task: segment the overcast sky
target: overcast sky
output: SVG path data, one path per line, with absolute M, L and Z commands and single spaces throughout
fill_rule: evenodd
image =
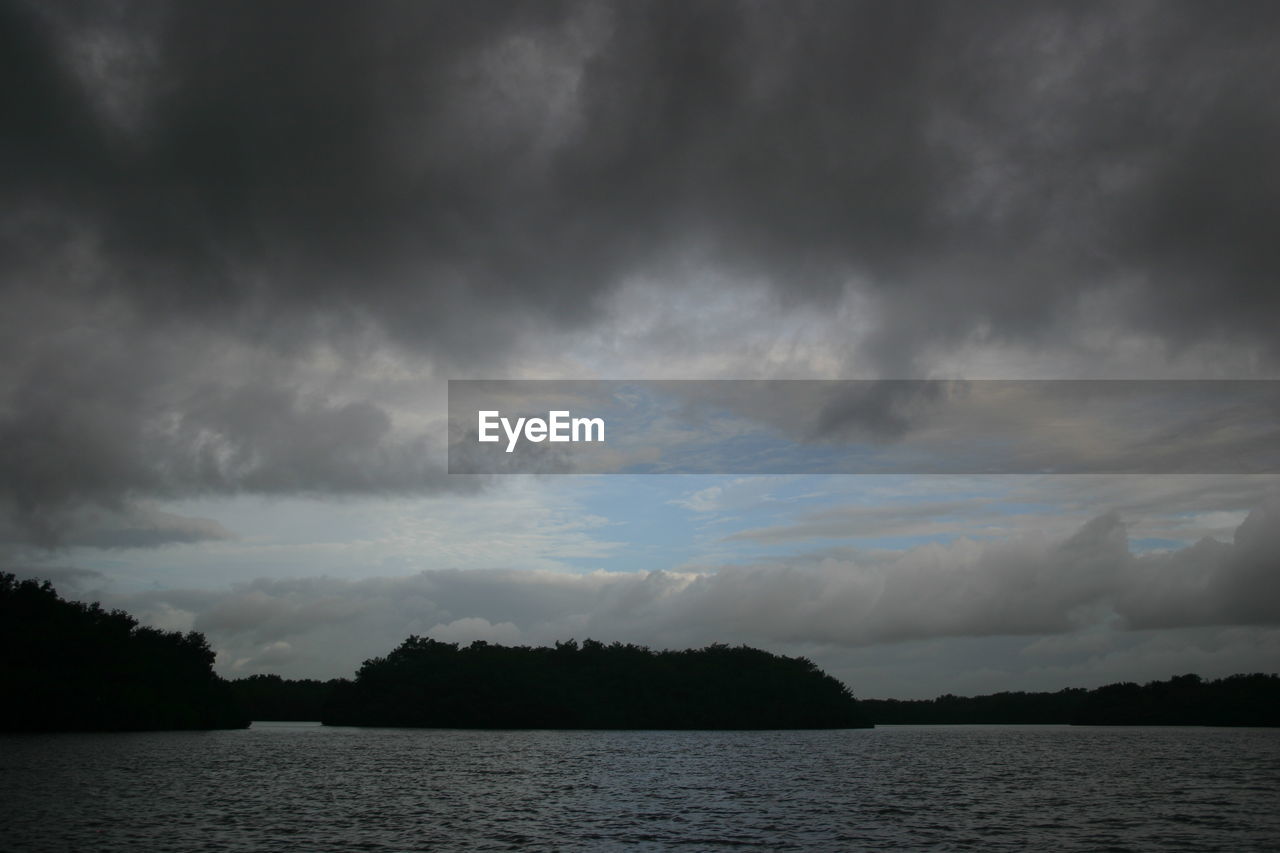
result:
M 152 625 L 207 633 L 224 675 L 341 676 L 415 632 L 450 641 L 546 642 L 588 636 L 674 648 L 726 640 L 814 658 L 864 696 L 926 696 L 1276 669 L 1280 658 L 1280 478 L 1273 475 L 456 477 L 445 472 L 447 378 L 860 379 L 1280 378 L 1280 106 L 1280 6 L 1274 3 L 438 2 L 0 2 L 0 176 L 0 568 L 54 580 L 63 594 L 127 608 Z

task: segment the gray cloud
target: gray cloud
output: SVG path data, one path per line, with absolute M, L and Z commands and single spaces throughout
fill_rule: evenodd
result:
M 1 570 L 9 572 L 22 579 L 29 578 L 53 583 L 63 596 L 70 598 L 97 596 L 101 592 L 95 592 L 90 588 L 106 579 L 102 572 L 76 567 L 40 564 L 34 565 L 12 562 L 8 559 L 0 559 Z
M 0 445 L 0 506 L 43 542 L 60 541 L 56 520 L 66 507 L 208 492 L 361 492 L 439 487 L 422 430 L 405 432 L 371 383 L 338 394 L 303 379 L 324 346 L 345 366 L 367 366 L 369 350 L 385 346 L 424 370 L 502 368 L 518 341 L 543 331 L 587 328 L 622 281 L 702 269 L 771 285 L 787 304 L 831 304 L 850 286 L 864 290 L 878 317 L 864 354 L 886 375 L 913 373 L 921 351 L 976 340 L 1042 342 L 1069 334 L 1080 305 L 1091 299 L 1124 328 L 1152 333 L 1174 348 L 1216 338 L 1259 348 L 1275 366 L 1278 256 L 1267 225 L 1277 218 L 1277 10 L 1273 5 L 885 4 L 509 3 L 476 12 L 462 3 L 38 4 L 13 0 L 0 5 L 0 67 L 6 79 L 2 174 L 8 203 L 0 218 Z
M 895 552 L 815 553 L 767 562 L 727 566 L 709 574 L 512 571 L 508 570 L 430 571 L 401 578 L 258 580 L 227 591 L 149 591 L 112 600 L 147 619 L 175 625 L 176 614 L 186 614 L 188 627 L 207 632 L 228 672 L 279 666 L 255 660 L 264 649 L 278 656 L 286 643 L 292 658 L 289 673 L 330 676 L 351 670 L 364 658 L 383 653 L 412 633 L 467 640 L 537 643 L 582 636 L 677 647 L 723 641 L 787 648 L 806 646 L 845 649 L 955 638 L 1058 636 L 1071 645 L 1091 641 L 1089 632 L 1280 626 L 1280 537 L 1280 505 L 1270 501 L 1252 512 L 1229 543 L 1210 540 L 1166 553 L 1132 553 L 1122 519 L 1113 512 L 1096 517 L 1065 537 L 1030 536 L 982 543 L 965 540 Z
M 60 526 L 68 531 L 65 544 L 75 546 L 105 548 L 131 548 L 232 539 L 235 535 L 213 519 L 186 517 L 158 510 L 130 505 L 124 512 L 109 513 L 98 510 L 81 510 L 74 518 L 61 520 Z
M 963 501 L 937 501 L 906 504 L 893 504 L 867 507 L 859 506 L 835 507 L 808 512 L 791 523 L 742 530 L 727 536 L 727 540 L 745 540 L 771 544 L 789 541 L 802 541 L 817 538 L 846 538 L 855 537 L 917 535 L 928 530 L 927 525 L 942 519 L 957 518 L 988 520 L 992 501 L 988 499 L 970 498 Z
M 1158 628 L 1216 624 L 1276 624 L 1280 619 L 1280 503 L 1273 499 L 1265 508 L 1252 512 L 1237 530 L 1232 546 L 1207 538 L 1189 548 L 1136 561 L 1132 586 L 1117 598 L 1116 607 L 1136 628 Z
M 77 544 L 76 524 L 90 508 L 125 515 L 147 512 L 130 506 L 136 496 L 169 497 L 208 493 L 322 494 L 477 488 L 476 481 L 462 477 L 446 481 L 442 456 L 430 430 L 397 429 L 384 408 L 363 399 L 347 399 L 291 386 L 287 371 L 260 372 L 240 377 L 219 372 L 233 369 L 193 342 L 194 352 L 184 351 L 178 342 L 154 343 L 126 352 L 63 353 L 63 358 L 34 359 L 8 399 L 12 408 L 0 418 L 0 441 L 7 450 L 0 458 L 0 507 L 27 538 L 45 545 Z

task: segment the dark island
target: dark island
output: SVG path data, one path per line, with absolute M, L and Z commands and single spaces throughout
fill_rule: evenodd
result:
M 549 647 L 509 647 L 478 641 L 464 647 L 413 636 L 387 656 L 364 662 L 354 681 L 335 684 L 321 720 L 330 725 L 413 727 L 591 729 L 810 729 L 865 728 L 872 725 L 847 687 L 805 658 L 790 658 L 747 647 L 717 644 L 698 650 L 654 651 L 642 646 L 586 640 L 580 645 L 572 640 Z
M 0 684 L 4 685 L 4 698 L 0 703 L 0 731 L 128 731 L 132 730 L 245 728 L 250 721 L 235 703 L 228 684 L 212 672 L 214 654 L 202 634 L 171 632 L 140 626 L 135 618 L 124 612 L 62 599 L 48 581 L 17 580 L 13 574 L 0 572 Z

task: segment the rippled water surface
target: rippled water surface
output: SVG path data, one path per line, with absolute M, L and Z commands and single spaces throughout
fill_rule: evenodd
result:
M 906 849 L 1280 850 L 1280 729 L 998 727 L 898 727 L 832 732 L 510 732 L 362 729 L 260 723 L 248 730 L 227 732 L 0 736 L 0 848 L 7 850 L 254 850 L 353 851 L 583 849 Z

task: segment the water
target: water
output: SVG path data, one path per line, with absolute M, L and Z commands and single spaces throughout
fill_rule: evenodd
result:
M 0 736 L 0 850 L 176 851 L 661 850 L 905 849 L 1280 850 L 1280 730 L 1171 728 L 1131 729 L 1048 727 L 895 727 L 831 732 L 505 732 L 362 729 L 259 723 L 247 731 Z

